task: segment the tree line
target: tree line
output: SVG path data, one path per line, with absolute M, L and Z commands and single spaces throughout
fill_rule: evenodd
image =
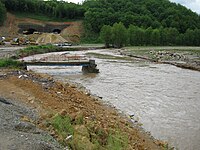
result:
M 6 15 L 6 10 L 12 12 L 24 12 L 36 14 L 42 14 L 51 17 L 61 19 L 84 19 L 85 38 L 92 39 L 98 38 L 101 33 L 101 37 L 105 36 L 104 33 L 110 33 L 108 38 L 105 44 L 108 45 L 112 44 L 120 47 L 125 44 L 136 45 L 192 45 L 199 46 L 200 36 L 199 38 L 200 20 L 200 15 L 197 14 L 179 4 L 173 3 L 168 0 L 98 0 L 85 0 L 82 5 L 70 3 L 64 1 L 50 0 L 46 1 L 42 0 L 0 0 L 0 25 L 2 25 Z M 124 42 L 119 39 L 122 34 L 126 33 Z M 117 32 L 119 27 L 121 29 L 120 33 Z
M 192 30 L 193 29 L 188 29 L 185 33 L 181 33 L 175 28 L 160 28 L 154 29 L 151 27 L 144 29 L 146 28 L 141 28 L 137 26 L 133 25 L 131 25 L 127 28 L 120 22 L 121 23 L 116 23 L 112 26 L 108 25 L 104 25 L 101 29 L 100 34 L 100 39 L 104 42 L 106 47 L 111 47 L 109 46 L 120 48 L 124 46 L 124 45 L 139 46 L 165 46 L 174 45 L 193 46 L 200 46 L 200 29 L 196 29 Z
M 47 16 L 56 18 L 61 19 L 82 19 L 84 16 L 85 10 L 83 6 L 78 4 L 65 2 L 66 1 L 48 0 L 49 1 L 39 0 L 0 0 L 4 3 L 7 10 L 13 12 L 23 12 L 38 14 L 42 14 Z

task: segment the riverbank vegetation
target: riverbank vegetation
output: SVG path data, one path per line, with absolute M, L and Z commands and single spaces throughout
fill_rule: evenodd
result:
M 96 129 L 94 124 L 92 122 L 88 123 L 84 123 L 84 121 L 83 116 L 80 116 L 74 120 L 72 119 L 68 116 L 67 115 L 63 116 L 59 114 L 56 114 L 50 121 L 51 126 L 52 124 L 52 129 L 55 130 L 55 131 L 58 136 L 59 140 L 63 145 L 68 146 L 72 149 L 81 150 L 85 149 L 85 148 L 93 150 L 94 149 L 102 149 L 106 150 L 113 149 L 119 150 L 117 149 L 127 149 L 128 147 L 128 136 L 119 129 L 115 129 L 115 130 L 111 129 L 110 128 L 108 132 L 102 128 Z
M 56 46 L 50 44 L 48 45 L 44 45 L 30 46 L 20 50 L 17 53 L 17 58 L 20 58 L 33 55 L 38 54 L 42 54 L 50 52 L 55 52 L 68 51 L 72 51 L 79 50 L 79 48 L 67 47 L 64 48 Z
M 7 59 L 0 59 L 0 68 L 20 68 L 24 65 L 22 63 L 16 60 L 9 58 Z
M 30 46 L 20 50 L 17 54 L 18 57 L 24 57 L 36 54 L 41 54 L 49 52 L 52 52 L 57 50 L 57 47 L 52 45 L 40 45 L 38 46 Z
M 200 29 L 196 29 L 192 30 L 193 29 L 188 29 L 185 33 L 181 34 L 179 32 L 176 28 L 164 28 L 154 29 L 150 27 L 146 29 L 131 25 L 127 28 L 120 22 L 121 23 L 116 23 L 112 26 L 106 25 L 103 26 L 100 32 L 100 37 L 103 41 L 104 42 L 106 47 L 111 47 L 109 46 L 120 48 L 126 45 L 139 46 L 171 46 L 175 45 L 194 46 L 199 46 L 200 44 Z

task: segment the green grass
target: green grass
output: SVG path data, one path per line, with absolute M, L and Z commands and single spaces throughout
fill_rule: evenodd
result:
M 67 116 L 56 115 L 53 119 L 51 123 L 53 127 L 56 131 L 58 135 L 62 137 L 62 139 L 64 139 L 69 135 L 73 135 L 74 131 L 74 129 L 71 123 L 71 118 Z
M 67 47 L 63 48 L 59 47 L 49 44 L 50 45 L 44 45 L 30 46 L 19 51 L 18 50 L 17 57 L 20 58 L 33 55 L 38 54 L 42 54 L 52 52 L 70 51 L 75 51 L 86 50 L 90 49 L 90 46 L 94 46 L 95 45 L 86 46 L 82 45 L 84 46 L 71 47 Z M 98 48 L 98 45 L 97 46 Z
M 5 68 L 19 68 L 23 66 L 24 65 L 20 62 L 12 59 L 0 59 L 0 67 Z
M 88 146 L 93 146 L 95 150 L 96 149 L 111 150 L 109 149 L 116 150 L 123 150 L 127 149 L 128 145 L 128 136 L 124 133 L 118 128 L 114 129 L 110 129 L 108 134 L 103 128 L 99 127 L 97 129 L 95 122 L 85 123 L 84 120 L 83 116 L 81 116 L 81 115 L 74 120 L 73 120 L 68 116 L 62 116 L 58 114 L 52 118 L 50 122 L 53 128 L 58 136 L 59 140 L 62 144 L 66 146 L 67 144 L 72 150 L 74 149 L 79 150 L 88 149 Z M 73 135 L 71 139 L 67 141 L 65 140 L 69 135 Z M 76 127 L 79 126 L 79 128 Z
M 109 134 L 107 142 L 108 142 L 106 147 L 108 150 L 112 149 L 113 150 L 122 150 L 127 149 L 128 145 L 128 138 L 125 134 L 121 134 L 123 133 L 119 131 L 114 131 L 116 132 L 112 133 Z
M 57 48 L 56 47 L 51 45 L 42 45 L 38 46 L 31 46 L 21 50 L 16 54 L 20 57 L 24 57 L 36 54 L 41 54 L 53 51 Z

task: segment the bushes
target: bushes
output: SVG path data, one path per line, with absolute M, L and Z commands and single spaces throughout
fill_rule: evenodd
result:
M 20 62 L 12 59 L 0 59 L 0 67 L 7 68 L 5 67 L 14 68 L 18 68 L 23 66 L 24 65 Z

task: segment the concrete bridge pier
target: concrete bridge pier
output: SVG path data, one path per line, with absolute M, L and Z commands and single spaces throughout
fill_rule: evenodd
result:
M 89 60 L 89 65 L 83 66 L 82 67 L 82 71 L 85 73 L 99 73 L 99 69 L 95 68 L 98 66 L 95 64 L 95 60 Z

